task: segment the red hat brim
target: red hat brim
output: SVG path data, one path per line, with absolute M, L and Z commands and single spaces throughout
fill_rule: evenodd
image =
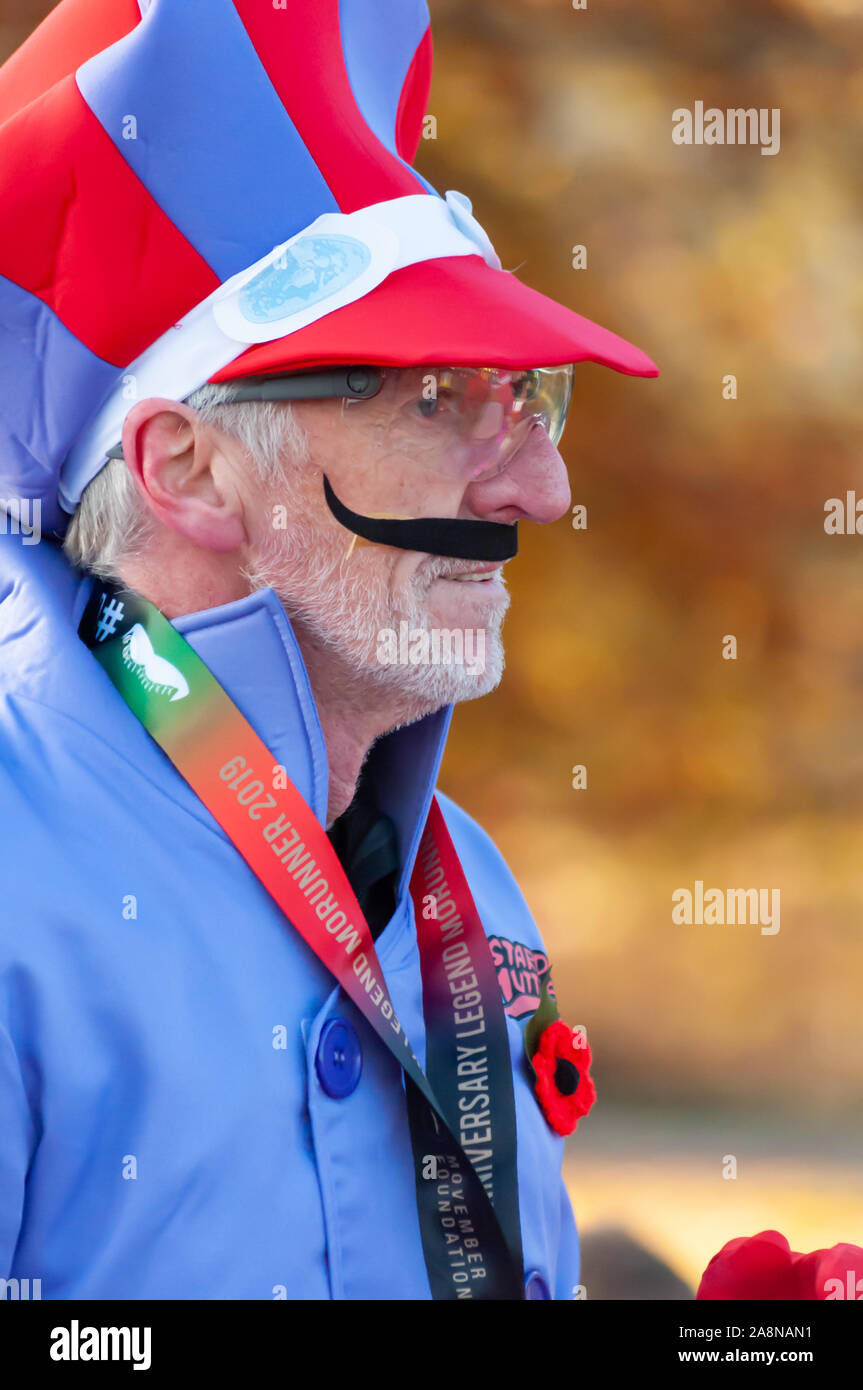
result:
M 592 361 L 629 375 L 655 377 L 659 369 L 645 353 L 618 336 L 520 282 L 513 273 L 491 268 L 479 254 L 426 260 L 395 271 L 363 297 L 282 338 L 248 348 L 210 379 L 214 384 L 238 378 L 333 364 L 362 363 L 398 366 L 416 364 L 482 365 L 516 369 Z

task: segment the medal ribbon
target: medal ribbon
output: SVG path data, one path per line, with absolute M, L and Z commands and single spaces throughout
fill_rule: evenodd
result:
M 398 1060 L 404 1072 L 415 1170 L 418 1211 L 426 1266 L 434 1299 L 524 1299 L 516 1162 L 516 1131 L 511 1057 L 502 1002 L 487 939 L 437 802 L 432 803 L 412 880 L 427 1037 L 427 1074 L 422 1070 L 392 1005 L 371 933 L 342 866 L 324 830 L 296 787 L 279 770 L 272 754 L 206 666 L 173 625 L 144 597 L 98 580 L 77 630 L 129 707 L 205 805 L 285 915 Z

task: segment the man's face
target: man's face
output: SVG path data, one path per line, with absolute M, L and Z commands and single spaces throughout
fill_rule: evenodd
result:
M 405 721 L 449 703 L 485 694 L 498 684 L 503 670 L 502 622 L 509 603 L 501 563 L 446 558 L 362 541 L 336 521 L 324 500 L 323 475 L 347 508 L 368 515 L 468 518 L 509 523 L 520 519 L 553 520 L 567 510 L 570 498 L 565 465 L 542 427 L 531 428 L 505 472 L 480 482 L 460 476 L 412 436 L 364 403 L 298 402 L 291 407 L 309 442 L 306 460 L 286 460 L 286 486 L 266 490 L 255 536 L 256 560 L 247 573 L 254 587 L 271 586 L 285 605 L 299 636 L 338 660 L 346 680 L 358 689 L 373 686 L 406 708 Z

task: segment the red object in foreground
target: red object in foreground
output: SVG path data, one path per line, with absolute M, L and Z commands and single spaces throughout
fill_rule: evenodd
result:
M 766 1230 L 755 1236 L 737 1238 L 730 1241 L 713 1257 L 703 1275 L 696 1296 L 697 1300 L 863 1300 L 863 1247 L 845 1243 L 803 1254 L 792 1251 L 786 1238 L 776 1231 Z
M 553 1128 L 561 1135 L 568 1135 L 574 1131 L 580 1118 L 587 1114 L 595 1100 L 595 1088 L 589 1073 L 591 1051 L 584 1037 L 559 1019 L 547 1025 L 540 1036 L 539 1045 L 531 1060 L 536 1077 L 535 1091 L 546 1117 Z

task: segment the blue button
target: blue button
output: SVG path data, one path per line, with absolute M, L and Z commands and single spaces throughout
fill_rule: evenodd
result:
M 528 1300 L 550 1300 L 551 1296 L 547 1283 L 541 1274 L 537 1271 L 532 1271 L 527 1277 L 525 1285 L 525 1298 Z
M 322 1088 L 329 1097 L 339 1099 L 346 1098 L 354 1091 L 359 1081 L 362 1069 L 362 1052 L 360 1043 L 354 1028 L 345 1019 L 337 1018 L 327 1022 L 322 1031 L 316 1054 L 316 1069 Z

